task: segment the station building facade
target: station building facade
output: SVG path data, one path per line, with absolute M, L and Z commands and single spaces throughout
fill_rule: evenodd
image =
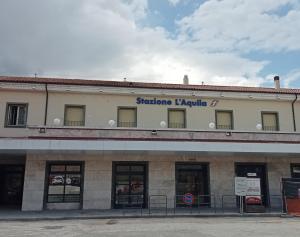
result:
M 220 207 L 225 196 L 232 196 L 233 204 L 236 206 L 234 181 L 236 176 L 259 179 L 261 204 L 266 207 L 276 204 L 277 196 L 281 196 L 281 179 L 300 176 L 300 114 L 299 89 L 285 89 L 279 87 L 279 78 L 275 78 L 275 88 L 197 85 L 181 84 L 148 83 L 111 81 L 16 77 L 0 77 L 0 206 L 18 205 L 23 211 L 33 211 L 49 209 L 104 209 L 132 207 L 138 204 L 147 209 L 151 196 L 161 195 L 166 197 L 168 207 L 172 208 L 186 203 L 182 197 L 188 194 L 192 195 L 192 205 L 203 205 L 214 202 L 215 206 Z

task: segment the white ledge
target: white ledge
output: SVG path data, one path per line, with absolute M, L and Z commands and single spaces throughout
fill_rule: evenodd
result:
M 176 151 L 189 152 L 205 152 L 252 153 L 267 153 L 290 154 L 300 154 L 300 148 L 299 144 L 273 143 L 250 143 L 228 142 L 193 142 L 171 141 L 129 141 L 107 140 L 55 140 L 45 139 L 41 140 L 33 139 L 0 139 L 0 152 L 11 151 L 15 152 L 20 151 L 90 151 L 165 151 L 172 152 Z

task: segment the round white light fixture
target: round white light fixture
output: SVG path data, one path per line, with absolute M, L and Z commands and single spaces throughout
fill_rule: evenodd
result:
M 61 122 L 62 121 L 58 118 L 56 118 L 53 120 L 53 124 L 56 126 L 59 126 Z
M 113 127 L 115 125 L 115 121 L 113 120 L 109 120 L 108 123 L 110 127 Z
M 167 127 L 165 126 L 167 125 L 165 121 L 161 121 L 160 124 L 161 127 L 163 128 Z
M 257 130 L 262 130 L 262 124 L 257 124 L 256 127 Z
M 215 123 L 211 122 L 210 124 L 209 122 L 209 128 L 214 129 L 215 127 Z

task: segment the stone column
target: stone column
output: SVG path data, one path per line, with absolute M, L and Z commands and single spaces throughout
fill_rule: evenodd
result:
M 23 198 L 22 207 L 22 211 L 39 211 L 43 209 L 44 188 L 45 176 L 45 167 L 46 163 L 45 160 L 41 160 L 36 157 L 33 155 L 28 154 L 26 158 L 25 173 L 24 179 Z

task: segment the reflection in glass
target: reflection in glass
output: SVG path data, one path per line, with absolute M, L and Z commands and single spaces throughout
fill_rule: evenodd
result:
M 51 172 L 64 172 L 65 170 L 65 165 L 52 165 L 51 168 Z
M 59 185 L 49 185 L 48 194 L 64 194 L 64 187 L 63 185 L 57 186 Z
M 47 201 L 52 203 L 59 202 L 80 202 L 81 192 L 81 179 L 82 175 L 81 170 L 81 165 L 69 165 L 63 164 L 61 165 L 50 165 L 49 173 L 48 178 L 48 196 Z
M 80 165 L 67 165 L 66 171 L 67 169 L 67 171 L 80 172 Z
M 115 170 L 116 174 L 115 175 L 115 203 L 115 207 L 139 207 L 145 203 L 145 194 L 144 196 L 145 188 L 145 165 L 139 165 L 135 164 L 131 165 L 126 164 L 119 164 L 121 165 L 116 165 Z

